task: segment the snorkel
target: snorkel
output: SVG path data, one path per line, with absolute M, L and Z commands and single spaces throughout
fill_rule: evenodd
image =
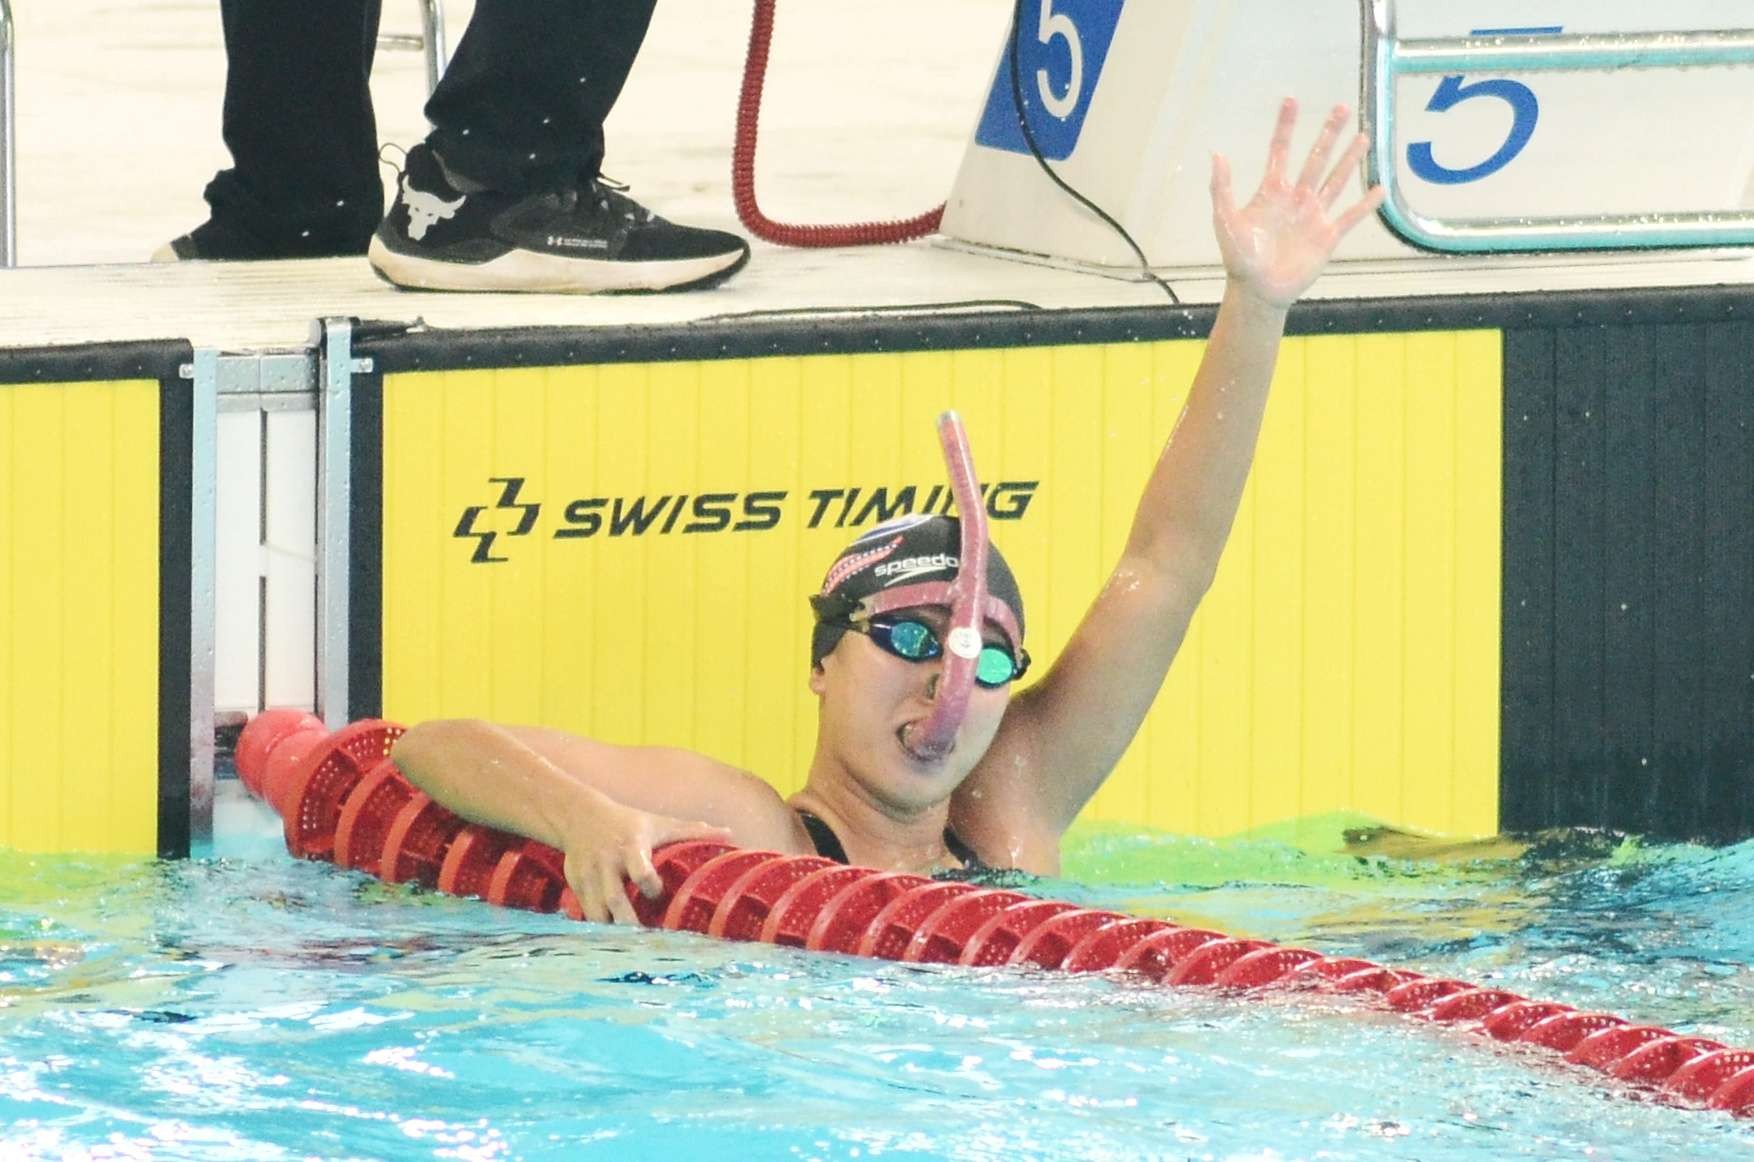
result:
M 987 562 L 988 550 L 986 514 L 965 430 L 958 414 L 952 410 L 941 414 L 938 424 L 940 442 L 960 522 L 959 568 L 944 600 L 951 608 L 949 628 L 944 641 L 944 660 L 928 717 L 905 728 L 901 739 L 908 750 L 923 760 L 940 760 L 952 750 L 971 695 L 982 644 L 982 622 L 987 604 Z
M 925 716 L 896 728 L 897 743 L 919 762 L 938 762 L 953 750 L 976 684 L 997 687 L 1022 676 L 1030 663 L 1023 642 L 1022 600 L 1015 578 L 1000 553 L 988 542 L 988 519 L 960 416 L 951 410 L 938 417 L 939 438 L 950 484 L 948 501 L 955 501 L 957 517 L 935 511 L 941 491 L 935 488 L 926 512 L 894 517 L 864 532 L 831 563 L 820 590 L 808 599 L 816 621 L 811 637 L 811 666 L 820 667 L 848 629 L 870 634 L 883 650 L 910 661 L 933 661 L 938 668 L 927 687 Z M 880 620 L 923 607 L 947 608 L 948 624 L 930 630 L 916 621 L 915 649 L 895 647 L 894 638 L 874 634 Z M 989 623 L 1007 637 L 1005 648 L 985 642 L 982 629 Z M 999 664 L 987 654 L 1010 654 Z

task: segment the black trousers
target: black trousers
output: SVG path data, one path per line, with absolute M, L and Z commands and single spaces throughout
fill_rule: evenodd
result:
M 382 0 L 221 0 L 228 65 L 222 131 L 235 165 L 217 174 L 205 192 L 215 221 L 231 224 L 292 254 L 317 244 L 356 243 L 361 250 L 384 212 L 376 130 L 369 86 Z M 427 139 L 453 173 L 493 189 L 517 192 L 595 177 L 604 159 L 603 122 L 619 95 L 649 25 L 655 0 L 480 0 L 425 113 L 433 128 Z

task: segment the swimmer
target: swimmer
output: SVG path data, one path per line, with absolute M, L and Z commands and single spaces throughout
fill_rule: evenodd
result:
M 1336 106 L 1296 174 L 1288 157 L 1298 109 L 1289 98 L 1280 109 L 1261 186 L 1244 206 L 1235 205 L 1228 161 L 1215 154 L 1211 174 L 1214 227 L 1227 275 L 1223 300 L 1183 412 L 1148 480 L 1121 558 L 1060 655 L 1037 683 L 1013 697 L 1013 685 L 1028 666 L 1022 596 L 1003 558 L 986 544 L 979 503 L 958 506 L 972 517 L 970 535 L 951 517 L 908 518 L 868 531 L 839 556 L 811 603 L 816 618 L 808 683 L 820 702 L 818 737 L 804 788 L 788 801 L 756 775 L 691 751 L 609 744 L 550 729 L 454 719 L 416 724 L 397 744 L 393 756 L 411 781 L 463 817 L 542 841 L 564 851 L 566 876 L 588 919 L 636 923 L 623 881 L 654 897 L 662 890 L 650 853 L 663 843 L 703 837 L 786 854 L 820 854 L 859 865 L 921 873 L 985 866 L 1056 875 L 1062 835 L 1109 775 L 1150 709 L 1217 566 L 1246 481 L 1289 307 L 1320 273 L 1341 238 L 1381 203 L 1380 187 L 1344 209 L 1335 209 L 1367 146 L 1358 134 L 1329 168 L 1351 112 Z M 984 582 L 971 583 L 984 559 Z

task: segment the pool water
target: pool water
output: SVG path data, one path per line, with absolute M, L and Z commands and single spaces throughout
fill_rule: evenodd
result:
M 0 856 L 0 1158 L 917 1158 L 1754 1159 L 1754 1122 L 1657 1105 L 1541 1051 L 1504 1048 L 1464 1031 L 1310 994 L 1238 996 L 1033 972 L 910 966 L 576 923 L 403 888 L 287 857 L 268 839 L 179 864 Z M 1065 881 L 1024 881 L 1028 892 L 1383 960 L 1754 1047 L 1754 842 L 1723 849 L 1647 845 L 1583 833 L 1545 836 L 1527 851 L 1508 845 L 1443 850 L 1379 839 L 1317 853 L 1269 840 L 1223 843 L 1087 829 L 1069 845 Z

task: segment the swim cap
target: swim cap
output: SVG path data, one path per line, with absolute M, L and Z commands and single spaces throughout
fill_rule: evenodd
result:
M 834 649 L 845 629 L 834 623 L 850 616 L 864 603 L 868 614 L 926 605 L 948 605 L 950 586 L 960 568 L 960 521 L 952 516 L 916 514 L 885 522 L 867 531 L 840 553 L 827 572 L 820 593 L 811 599 L 817 618 L 811 641 L 812 668 Z M 999 551 L 989 543 L 985 617 L 999 626 L 1010 637 L 1013 648 L 1021 647 L 1024 629 L 1023 602 L 1015 577 Z

